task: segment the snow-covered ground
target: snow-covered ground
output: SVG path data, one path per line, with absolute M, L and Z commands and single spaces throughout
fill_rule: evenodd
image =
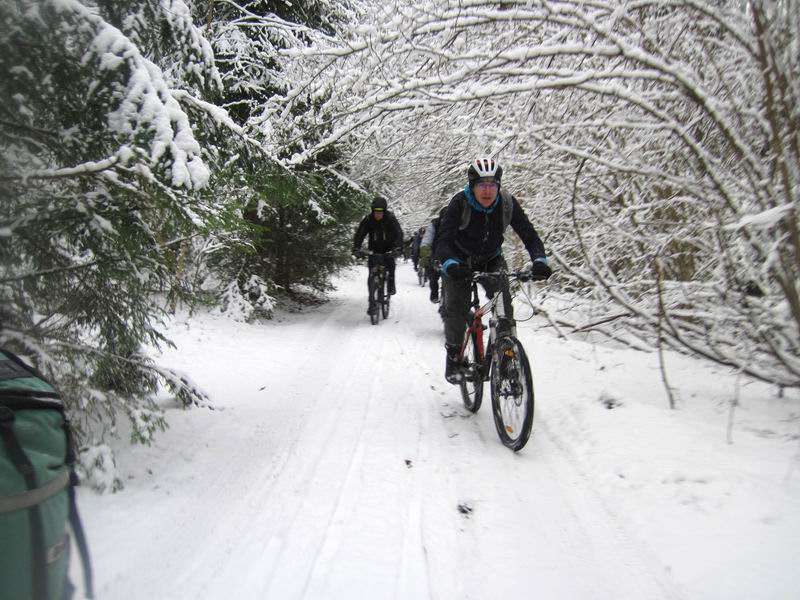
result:
M 400 264 L 391 317 L 376 327 L 367 320 L 365 270 L 354 269 L 341 277 L 331 303 L 251 326 L 208 315 L 176 319 L 169 333 L 179 348 L 165 352 L 161 362 L 186 372 L 209 393 L 218 410 L 168 410 L 170 427 L 149 447 L 119 445 L 117 460 L 126 487 L 119 493 L 99 495 L 81 488 L 79 500 L 92 551 L 98 599 L 438 599 L 536 598 L 545 600 L 654 599 L 736 600 L 800 598 L 800 400 L 795 392 L 781 399 L 774 388 L 742 379 L 721 368 L 674 354 L 667 354 L 670 382 L 677 390 L 679 408 L 670 411 L 655 354 L 555 337 L 537 317 L 518 326 L 533 366 L 537 406 L 533 437 L 522 453 L 514 454 L 499 443 L 487 404 L 474 416 L 462 408 L 458 389 L 444 382 L 442 324 L 409 264 Z M 79 561 L 73 560 L 73 581 L 80 583 Z M 731 400 L 739 396 L 739 406 L 731 414 Z

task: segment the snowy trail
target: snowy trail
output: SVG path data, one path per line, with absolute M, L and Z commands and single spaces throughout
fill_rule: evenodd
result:
M 99 497 L 82 492 L 81 505 L 91 539 L 99 599 L 430 598 L 660 599 L 683 597 L 665 569 L 642 544 L 627 536 L 625 523 L 585 476 L 541 408 L 530 444 L 515 456 L 498 442 L 487 404 L 476 416 L 462 409 L 458 389 L 444 383 L 441 323 L 409 264 L 400 264 L 391 317 L 376 327 L 368 323 L 363 269 L 343 277 L 333 302 L 303 315 L 257 327 L 241 325 L 236 336 L 220 335 L 211 319 L 202 328 L 179 326 L 170 334 L 180 348 L 165 355 L 169 364 L 187 372 L 208 391 L 221 411 L 170 411 L 171 428 L 150 448 L 135 448 L 122 468 L 133 475 L 122 494 Z M 191 443 L 177 446 L 170 441 L 174 434 Z M 202 350 L 182 354 L 180 346 Z

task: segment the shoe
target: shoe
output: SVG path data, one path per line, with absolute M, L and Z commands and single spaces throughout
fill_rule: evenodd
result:
M 458 346 L 447 345 L 445 346 L 447 355 L 446 360 L 445 377 L 448 382 L 452 384 L 459 384 L 463 376 L 458 359 L 458 353 L 459 349 Z
M 435 304 L 439 302 L 439 298 L 438 293 L 431 292 L 430 297 L 430 301 Z
M 391 295 L 395 295 L 396 293 L 396 289 L 394 284 L 393 283 L 388 285 L 388 294 Z

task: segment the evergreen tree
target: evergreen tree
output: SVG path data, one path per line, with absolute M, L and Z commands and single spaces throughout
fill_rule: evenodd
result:
M 231 168 L 236 174 L 224 196 L 235 199 L 236 211 L 248 223 L 237 244 L 217 243 L 209 264 L 226 310 L 246 317 L 269 314 L 276 294 L 293 293 L 301 285 L 325 291 L 331 274 L 349 261 L 348 248 L 349 231 L 365 205 L 364 197 L 345 178 L 337 177 L 330 168 L 343 158 L 335 147 L 303 164 L 291 164 L 291 157 L 320 138 L 320 100 L 300 94 L 290 112 L 284 111 L 292 76 L 290 53 L 310 45 L 345 21 L 344 5 L 327 2 L 290 3 L 280 0 L 246 2 L 235 5 L 214 2 L 208 5 L 208 28 L 216 53 L 225 91 L 221 104 L 253 140 L 257 138 L 274 161 L 241 157 Z
M 163 294 L 185 294 L 174 278 L 181 242 L 206 231 L 218 212 L 199 191 L 207 186 L 218 158 L 210 141 L 230 137 L 235 127 L 203 100 L 203 93 L 220 93 L 220 83 L 209 45 L 191 22 L 189 6 L 180 1 L 140 3 L 138 13 L 127 13 L 127 3 L 105 2 L 93 8 L 77 2 L 34 2 L 14 0 L 0 4 L 0 180 L 0 294 L 1 344 L 28 357 L 58 384 L 84 444 L 98 443 L 118 427 L 118 416 L 126 415 L 133 440 L 146 441 L 166 423 L 154 399 L 162 387 L 169 389 L 181 405 L 204 402 L 204 394 L 179 374 L 160 367 L 148 357 L 149 349 L 168 342 L 162 332 Z

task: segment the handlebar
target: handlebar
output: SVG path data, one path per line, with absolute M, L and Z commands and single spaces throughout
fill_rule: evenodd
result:
M 353 254 L 357 257 L 362 258 L 370 256 L 386 256 L 397 257 L 403 254 L 398 250 L 393 250 L 388 252 L 382 253 L 375 252 L 370 250 L 364 250 L 358 249 Z
M 511 272 L 503 271 L 497 272 L 477 272 L 472 274 L 471 281 L 481 283 L 491 281 L 499 278 L 506 277 L 510 280 L 514 280 L 522 282 L 533 281 L 544 281 L 548 278 L 535 275 L 529 271 L 515 271 Z

